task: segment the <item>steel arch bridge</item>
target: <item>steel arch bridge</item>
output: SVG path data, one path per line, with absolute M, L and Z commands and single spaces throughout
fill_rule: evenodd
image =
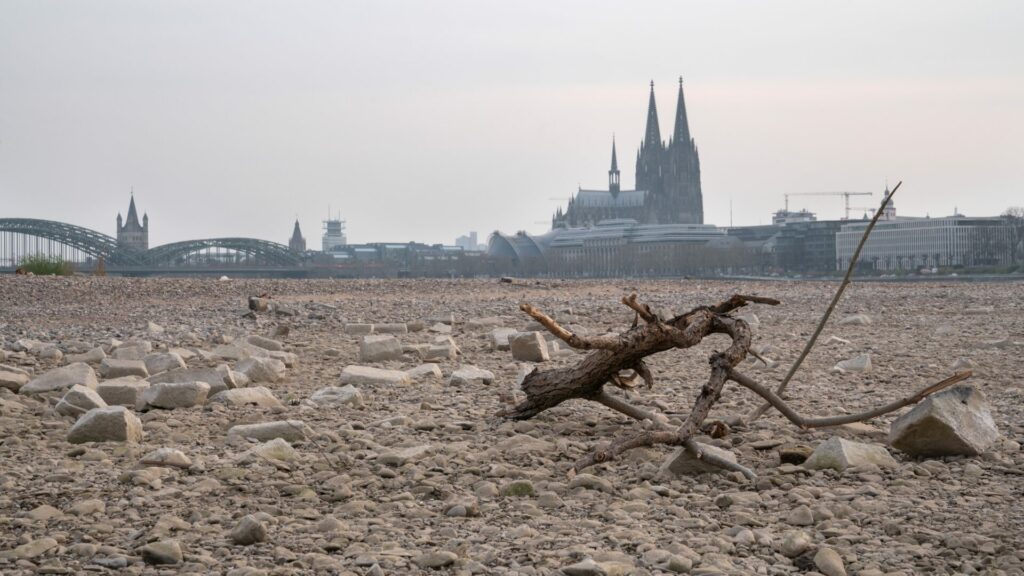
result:
M 0 218 L 0 242 L 13 261 L 15 254 L 23 256 L 46 251 L 51 254 L 83 254 L 96 259 L 103 258 L 108 264 L 126 266 L 141 265 L 145 263 L 145 253 L 125 249 L 118 246 L 114 238 L 86 228 L 55 221 L 21 218 Z M 73 261 L 75 257 L 65 258 Z M 28 238 L 35 237 L 35 242 Z
M 220 238 L 191 240 L 162 245 L 143 252 L 119 247 L 115 238 L 86 228 L 55 221 L 20 218 L 0 218 L 0 267 L 4 262 L 13 267 L 24 257 L 39 254 L 55 255 L 69 261 L 81 261 L 83 256 L 97 260 L 102 258 L 106 265 L 113 268 L 154 268 L 204 266 L 212 263 L 232 265 L 254 265 L 276 267 L 296 267 L 302 264 L 301 258 L 289 251 L 288 246 L 264 240 L 248 238 Z
M 297 266 L 301 264 L 301 259 L 289 250 L 287 246 L 273 242 L 249 238 L 216 238 L 182 241 L 151 248 L 146 254 L 148 264 L 156 266 L 172 266 L 181 265 L 204 253 L 208 254 L 220 250 L 227 250 L 262 265 L 281 266 Z

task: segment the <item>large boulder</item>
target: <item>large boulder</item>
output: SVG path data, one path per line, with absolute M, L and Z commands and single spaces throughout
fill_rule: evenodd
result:
M 105 379 L 122 377 L 127 376 L 138 376 L 144 378 L 148 377 L 149 373 L 144 360 L 125 360 L 113 358 L 105 358 L 100 365 L 100 373 Z
M 262 407 L 282 407 L 283 405 L 274 395 L 272 391 L 262 386 L 224 390 L 209 398 L 208 403 L 220 403 L 231 406 L 255 405 Z
M 97 385 L 96 390 L 99 396 L 109 405 L 119 405 L 131 407 L 137 406 L 143 392 L 151 386 L 149 382 L 136 376 L 129 376 L 111 380 L 107 380 L 102 382 Z
M 10 366 L 0 365 L 0 387 L 6 388 L 14 392 L 18 392 L 22 386 L 29 382 L 29 373 L 22 369 Z
M 66 390 L 75 385 L 80 385 L 90 388 L 96 388 L 98 382 L 95 371 L 88 365 L 84 363 L 74 363 L 66 366 L 49 371 L 23 385 L 19 390 L 19 394 L 39 394 Z
M 360 342 L 360 362 L 377 362 L 391 360 L 398 360 L 402 359 L 402 346 L 398 339 L 390 335 L 367 335 L 362 338 Z
M 143 410 L 151 407 L 165 409 L 186 408 L 204 404 L 210 391 L 210 385 L 205 382 L 164 383 L 153 384 L 143 392 L 138 405 L 138 409 Z
M 168 383 L 193 382 L 198 381 L 206 382 L 210 387 L 210 394 L 212 395 L 224 390 L 237 387 L 236 383 L 229 368 L 225 363 L 213 368 L 197 368 L 172 370 L 147 378 L 151 384 Z
M 142 423 L 138 417 L 123 406 L 115 406 L 103 408 L 96 408 L 81 416 L 78 420 L 69 430 L 67 436 L 67 441 L 71 443 L 100 442 L 141 442 L 143 434 Z
M 366 385 L 389 384 L 393 385 L 410 384 L 411 382 L 409 375 L 402 371 L 394 370 L 388 370 L 371 367 L 354 365 L 350 365 L 343 369 L 340 380 L 342 384 L 351 384 L 357 386 Z
M 72 416 L 77 416 L 95 408 L 102 408 L 107 407 L 107 404 L 97 391 L 87 387 L 79 385 L 76 385 L 69 389 L 55 407 L 55 411 L 61 415 Z
M 253 383 L 275 383 L 281 380 L 285 376 L 286 367 L 284 363 L 278 360 L 271 358 L 264 358 L 250 357 L 241 361 L 236 365 L 235 370 L 243 374 Z
M 510 348 L 514 359 L 523 361 L 538 362 L 548 361 L 550 358 L 547 345 L 541 333 L 537 332 L 522 332 L 509 337 Z
M 817 447 L 808 459 L 803 463 L 803 467 L 809 469 L 824 469 L 829 468 L 840 471 L 853 467 L 873 465 L 881 467 L 896 467 L 898 464 L 884 446 L 854 442 L 834 436 Z
M 999 436 L 987 402 L 982 392 L 969 385 L 961 385 L 941 392 L 929 397 L 892 423 L 889 440 L 894 448 L 913 456 L 977 455 L 988 449 Z

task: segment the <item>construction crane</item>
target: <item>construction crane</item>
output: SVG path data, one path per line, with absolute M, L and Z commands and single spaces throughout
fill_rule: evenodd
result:
M 850 196 L 870 196 L 874 193 L 867 192 L 836 191 L 838 192 L 814 192 L 792 193 L 784 193 L 785 203 L 785 211 L 789 212 L 788 205 L 789 196 L 844 196 L 844 201 L 845 219 L 849 219 L 851 207 L 850 204 Z

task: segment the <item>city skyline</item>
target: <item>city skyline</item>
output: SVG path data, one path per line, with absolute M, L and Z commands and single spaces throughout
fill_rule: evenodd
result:
M 733 2 L 712 6 L 666 4 L 598 13 L 585 4 L 527 5 L 522 9 L 448 2 L 433 11 L 413 4 L 388 7 L 309 3 L 291 10 L 263 3 L 200 8 L 173 3 L 112 3 L 109 13 L 89 4 L 12 3 L 5 4 L 0 25 L 0 189 L 5 216 L 59 220 L 112 234 L 111 215 L 124 208 L 133 185 L 140 208 L 153 216 L 152 245 L 194 237 L 249 236 L 286 243 L 296 215 L 307 238 L 317 238 L 329 204 L 347 221 L 350 242 L 415 241 L 449 244 L 466 230 L 543 233 L 550 215 L 577 189 L 605 183 L 610 136 L 615 133 L 621 159 L 632 158 L 642 137 L 648 82 L 653 78 L 659 101 L 671 103 L 677 75 L 685 77 L 691 130 L 699 136 L 706 222 L 720 226 L 739 225 L 767 224 L 788 191 L 859 190 L 875 192 L 869 206 L 879 203 L 886 178 L 904 180 L 899 212 L 909 215 L 994 215 L 1021 202 L 1024 84 L 1019 69 L 1022 41 L 1011 34 L 1024 20 L 1014 3 L 823 6 L 798 1 L 766 6 Z M 806 198 L 794 205 L 834 219 L 843 213 L 840 199 Z M 587 13 L 586 25 L 571 25 L 573 8 Z M 622 39 L 613 48 L 598 41 L 612 31 Z M 665 16 L 642 27 L 644 9 Z M 628 169 L 621 186 L 635 185 Z M 435 34 L 442 24 L 458 34 Z

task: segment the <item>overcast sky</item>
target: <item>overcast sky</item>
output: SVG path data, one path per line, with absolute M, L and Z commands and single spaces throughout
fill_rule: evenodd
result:
M 734 224 L 768 223 L 787 192 L 836 191 L 882 191 L 886 181 L 904 180 L 896 211 L 913 215 L 992 215 L 1024 202 L 1024 2 L 1002 2 L 753 2 L 439 1 L 405 2 L 0 0 L 0 217 L 32 217 L 66 221 L 113 235 L 115 214 L 125 211 L 133 185 L 139 210 L 150 214 L 150 245 L 191 238 L 247 235 L 286 243 L 297 216 L 311 247 L 319 247 L 321 222 L 330 208 L 347 220 L 350 242 L 415 241 L 451 243 L 460 233 L 548 229 L 552 212 L 578 188 L 606 186 L 612 132 L 618 139 L 623 188 L 633 187 L 635 151 L 643 131 L 649 80 L 655 81 L 663 135 L 670 135 L 678 75 L 684 77 L 691 130 L 701 152 L 706 223 Z M 808 197 L 790 202 L 832 218 L 841 216 L 842 199 Z

